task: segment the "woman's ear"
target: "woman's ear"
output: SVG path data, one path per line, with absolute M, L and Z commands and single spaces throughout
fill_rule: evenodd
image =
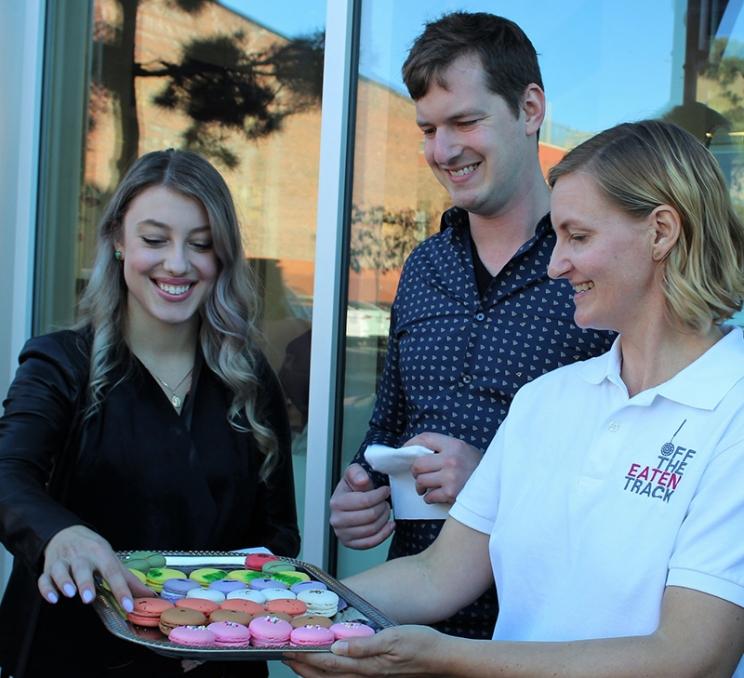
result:
M 654 261 L 663 261 L 668 255 L 678 240 L 681 232 L 681 219 L 677 210 L 669 205 L 660 205 L 652 211 L 650 216 L 652 220 L 652 227 L 654 231 L 654 239 L 652 247 L 652 257 Z

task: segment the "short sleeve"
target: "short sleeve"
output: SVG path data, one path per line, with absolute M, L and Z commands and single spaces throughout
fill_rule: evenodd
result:
M 705 471 L 679 531 L 677 540 L 670 560 L 667 585 L 689 588 L 713 595 L 744 607 L 744 490 L 744 440 L 740 440 L 713 457 Z
M 450 511 L 451 516 L 468 527 L 483 533 L 491 534 L 496 520 L 499 501 L 499 493 L 498 488 L 505 442 L 508 436 L 509 420 L 508 416 L 489 445 L 480 463 L 458 496 L 456 502 Z

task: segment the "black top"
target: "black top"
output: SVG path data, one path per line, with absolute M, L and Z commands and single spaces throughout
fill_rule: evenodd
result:
M 81 388 L 86 388 L 91 334 L 63 331 L 29 340 L 21 353 L 19 369 L 4 402 L 5 414 L 0 420 L 0 539 L 15 557 L 13 573 L 0 610 L 0 665 L 13 667 L 24 617 L 31 604 L 47 541 L 62 528 L 82 523 L 104 536 L 114 549 L 195 550 L 224 550 L 264 545 L 277 554 L 293 556 L 299 551 L 288 423 L 281 388 L 263 356 L 259 356 L 259 413 L 279 437 L 279 461 L 266 484 L 258 479 L 262 458 L 252 433 L 235 431 L 225 419 L 233 395 L 197 353 L 191 390 L 179 416 L 151 374 L 130 354 L 131 369 L 118 368 L 100 411 L 83 425 L 82 444 L 70 483 L 66 510 L 50 499 L 43 484 L 68 435 Z M 107 675 L 102 667 L 125 663 L 138 654 L 134 645 L 110 637 L 90 608 L 64 598 L 55 607 L 44 603 L 31 659 L 36 675 L 51 675 L 51 667 L 66 666 L 68 675 Z M 153 652 L 139 652 L 159 667 L 152 672 L 166 675 L 181 665 L 168 659 L 166 668 Z M 145 665 L 137 665 L 130 675 L 148 675 Z M 94 657 L 105 663 L 92 669 Z M 88 652 L 82 646 L 99 648 Z
M 558 367 L 607 352 L 613 340 L 612 333 L 581 329 L 574 324 L 573 290 L 566 280 L 550 280 L 546 270 L 556 239 L 547 214 L 536 224 L 535 235 L 525 242 L 497 275 L 491 277 L 484 265 L 479 282 L 473 255 L 467 211 L 454 207 L 443 213 L 440 232 L 421 243 L 406 261 L 393 305 L 387 355 L 368 432 L 354 460 L 371 471 L 362 454 L 368 445 L 375 443 L 397 447 L 421 432 L 434 431 L 460 439 L 484 452 L 507 413 L 512 399 L 522 385 Z M 485 596 L 480 603 L 470 606 L 437 628 L 449 634 L 477 638 L 491 638 L 496 616 L 496 597 Z M 444 521 L 397 521 L 389 557 L 408 555 L 421 551 L 434 541 Z M 387 476 L 372 472 L 375 484 L 387 483 Z

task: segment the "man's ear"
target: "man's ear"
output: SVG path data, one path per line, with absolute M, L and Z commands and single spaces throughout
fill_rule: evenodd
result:
M 525 89 L 521 101 L 521 111 L 524 116 L 527 134 L 532 135 L 537 133 L 544 119 L 546 110 L 545 95 L 542 89 L 536 83 L 530 83 Z
M 654 231 L 654 238 L 652 246 L 652 257 L 654 261 L 664 261 L 680 237 L 681 229 L 681 218 L 678 212 L 675 208 L 668 205 L 660 205 L 652 211 L 650 217 L 652 221 L 651 225 Z

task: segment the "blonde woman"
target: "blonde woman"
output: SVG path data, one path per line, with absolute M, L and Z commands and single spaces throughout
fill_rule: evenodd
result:
M 80 327 L 32 339 L 25 346 L 0 419 L 0 536 L 16 560 L 0 613 L 0 664 L 13 676 L 50 676 L 63 667 L 66 676 L 179 676 L 182 666 L 109 636 L 88 605 L 94 597 L 94 573 L 104 576 L 125 611 L 131 609 L 133 596 L 146 593 L 114 556 L 115 549 L 204 550 L 264 546 L 279 554 L 296 555 L 299 548 L 286 411 L 278 382 L 258 348 L 255 320 L 256 296 L 244 258 L 233 201 L 222 177 L 206 160 L 192 153 L 170 149 L 147 154 L 135 162 L 115 192 L 100 222 L 96 262 L 81 304 Z M 224 676 L 230 668 L 207 664 L 188 675 Z M 33 629 L 29 614 L 40 595 L 45 600 Z M 59 473 L 64 473 L 63 492 L 48 492 L 45 484 L 53 467 L 52 488 L 60 487 Z M 240 675 L 266 675 L 265 665 L 256 663 Z
M 419 556 L 399 559 L 349 579 L 347 584 L 401 623 L 429 623 L 453 613 L 496 581 L 501 609 L 491 642 L 448 637 L 421 626 L 399 626 L 369 638 L 336 643 L 333 655 L 292 655 L 288 662 L 302 675 L 382 675 L 608 677 L 744 677 L 744 337 L 741 329 L 722 324 L 744 301 L 744 227 L 736 216 L 715 159 L 691 135 L 672 125 L 648 120 L 607 130 L 574 149 L 551 172 L 551 217 L 557 238 L 549 269 L 550 276 L 568 279 L 575 291 L 575 319 L 579 326 L 615 330 L 620 334 L 608 354 L 550 372 L 521 389 L 477 470 L 458 497 L 438 540 Z

